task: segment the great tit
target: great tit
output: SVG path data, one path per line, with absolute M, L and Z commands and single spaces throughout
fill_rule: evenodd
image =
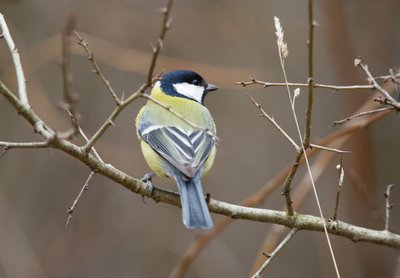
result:
M 136 119 L 136 130 L 141 143 L 141 147 L 145 160 L 153 172 L 160 177 L 174 178 L 179 190 L 182 209 L 182 217 L 184 225 L 189 229 L 211 229 L 213 224 L 204 195 L 200 178 L 206 174 L 213 164 L 216 152 L 215 136 L 211 136 L 206 130 L 215 135 L 216 129 L 214 121 L 209 111 L 204 105 L 204 98 L 208 92 L 218 90 L 217 85 L 209 84 L 197 73 L 187 70 L 178 70 L 167 73 L 155 83 L 151 93 L 152 97 L 180 115 L 188 121 L 205 129 L 195 128 L 157 104 L 149 100 L 139 112 Z

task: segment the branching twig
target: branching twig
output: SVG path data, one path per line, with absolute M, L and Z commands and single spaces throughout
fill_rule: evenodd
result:
M 275 249 L 273 252 L 268 254 L 264 253 L 263 253 L 267 258 L 263 265 L 260 268 L 252 277 L 253 278 L 261 278 L 262 276 L 261 277 L 262 272 L 264 272 L 267 267 L 272 260 L 279 252 L 289 241 L 295 234 L 298 230 L 299 229 L 294 228 L 290 230 L 290 231 L 287 235 L 280 243 Z
M 88 153 L 93 146 L 111 125 L 114 125 L 114 121 L 124 108 L 133 101 L 138 98 L 142 96 L 146 90 L 150 87 L 155 80 L 158 79 L 158 76 L 153 78 L 153 75 L 156 63 L 167 31 L 172 23 L 170 16 L 171 9 L 174 2 L 173 0 L 168 0 L 167 6 L 162 10 L 164 14 L 162 28 L 161 26 L 161 31 L 157 46 L 153 49 L 153 53 L 145 83 L 142 84 L 140 88 L 130 95 L 127 99 L 120 102 L 108 118 L 103 124 L 89 140 L 82 148 L 84 152 Z
M 390 197 L 391 189 L 396 185 L 392 184 L 390 184 L 386 187 L 386 191 L 384 193 L 385 200 L 386 206 L 385 205 L 386 209 L 385 224 L 385 231 L 389 232 L 389 227 L 390 221 L 389 223 L 390 217 L 390 211 L 392 207 L 392 204 L 390 204 Z
M 394 83 L 396 92 L 397 94 L 398 99 L 400 96 L 400 86 L 399 81 L 398 81 L 396 76 L 395 69 L 391 68 L 390 70 L 389 68 L 390 77 L 392 78 L 390 78 L 393 83 Z
M 268 115 L 261 106 L 252 96 L 248 95 L 248 96 L 252 102 L 260 111 L 262 116 L 268 119 L 275 127 L 294 147 L 296 151 L 300 148 L 299 147 L 295 142 L 279 125 L 274 119 L 274 118 Z
M 360 67 L 365 73 L 367 76 L 369 80 L 373 84 L 374 88 L 378 90 L 388 101 L 387 105 L 388 104 L 389 104 L 398 109 L 400 109 L 400 105 L 384 88 L 380 86 L 376 80 L 373 77 L 368 68 L 368 65 L 364 64 L 361 59 L 357 58 L 356 60 L 355 58 L 355 65 Z
M 400 73 L 397 73 L 393 75 L 392 74 L 388 75 L 377 76 L 373 77 L 373 79 L 378 80 L 383 80 L 385 82 L 388 80 L 393 80 L 395 83 L 396 79 L 399 79 L 400 77 Z M 394 81 L 393 79 L 394 77 Z
M 5 39 L 11 54 L 15 68 L 16 75 L 18 86 L 18 92 L 20 101 L 22 106 L 28 107 L 29 105 L 26 88 L 26 81 L 23 70 L 20 58 L 19 52 L 12 38 L 10 33 L 6 22 L 2 13 L 0 13 L 0 26 L 2 30 L 1 37 Z

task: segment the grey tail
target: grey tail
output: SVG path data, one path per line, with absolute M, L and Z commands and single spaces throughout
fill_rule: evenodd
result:
M 177 170 L 176 169 L 174 177 L 177 183 L 180 194 L 180 196 L 182 207 L 182 217 L 184 225 L 189 229 L 194 229 L 198 228 L 203 229 L 212 229 L 213 223 L 211 217 L 204 195 L 200 179 L 201 171 L 198 171 L 192 179 L 188 180 L 184 180 L 182 173 Z

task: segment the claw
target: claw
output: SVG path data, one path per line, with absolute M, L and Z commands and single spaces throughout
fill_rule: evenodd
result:
M 150 196 L 152 192 L 154 188 L 154 186 L 152 184 L 152 179 L 155 175 L 154 173 L 150 172 L 151 173 L 146 173 L 141 180 L 143 182 L 147 184 L 147 191 Z M 143 196 L 143 202 L 145 202 L 144 195 Z

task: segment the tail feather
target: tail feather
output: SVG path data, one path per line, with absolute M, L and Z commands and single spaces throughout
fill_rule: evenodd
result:
M 210 229 L 213 227 L 213 223 L 211 217 L 207 204 L 205 200 L 203 191 L 200 179 L 201 174 L 200 171 L 191 179 L 187 181 L 183 179 L 183 177 L 181 173 L 177 171 L 175 174 L 175 179 L 177 183 L 179 189 L 182 207 L 182 217 L 184 225 L 189 229 L 194 229 L 198 228 L 203 229 Z

